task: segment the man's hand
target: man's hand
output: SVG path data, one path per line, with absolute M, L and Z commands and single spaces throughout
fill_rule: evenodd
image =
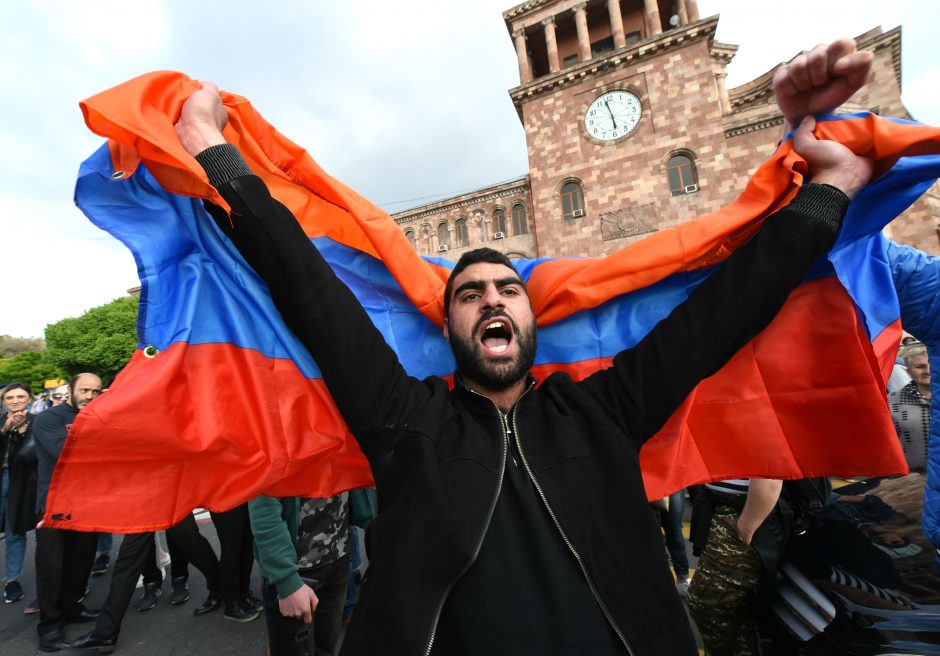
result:
M 279 600 L 279 608 L 280 612 L 283 616 L 298 619 L 302 619 L 305 624 L 311 624 L 313 617 L 313 612 L 316 608 L 318 604 L 318 598 L 312 588 L 304 584 L 302 587 L 287 597 Z
M 873 163 L 870 159 L 858 156 L 844 145 L 835 141 L 817 139 L 813 132 L 817 121 L 811 116 L 805 116 L 793 137 L 794 149 L 808 161 L 811 182 L 831 185 L 843 191 L 849 198 L 853 198 L 863 186 L 867 184 L 873 172 Z
M 807 54 L 799 55 L 791 62 L 780 67 L 775 74 L 773 82 L 774 94 L 778 105 L 785 118 L 785 134 L 798 125 L 805 116 L 822 114 L 832 111 L 847 100 L 866 83 L 874 55 L 870 52 L 856 50 L 856 42 L 851 39 L 840 39 L 829 44 L 819 45 Z
M 193 93 L 183 105 L 180 117 L 174 127 L 184 149 L 193 157 L 210 146 L 227 143 L 221 133 L 228 121 L 227 114 L 220 97 L 218 88 L 213 82 L 205 82 L 200 89 Z

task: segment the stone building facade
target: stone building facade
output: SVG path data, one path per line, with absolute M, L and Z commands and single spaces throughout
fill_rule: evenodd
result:
M 392 215 L 420 253 L 456 258 L 467 249 L 487 245 L 515 257 L 603 256 L 653 232 L 722 208 L 737 198 L 757 168 L 772 154 L 781 135 L 783 121 L 772 98 L 772 80 L 776 67 L 754 80 L 731 90 L 725 86 L 726 70 L 738 47 L 714 41 L 718 16 L 700 18 L 696 0 L 529 0 L 502 13 L 517 53 L 521 85 L 508 91 L 525 130 L 530 172 L 522 178 Z M 894 117 L 911 118 L 900 100 L 900 27 L 884 32 L 878 27 L 858 37 L 859 46 L 876 54 L 871 81 L 839 111 L 867 111 Z M 888 228 L 889 236 L 934 254 L 940 253 L 940 187 L 936 186 Z

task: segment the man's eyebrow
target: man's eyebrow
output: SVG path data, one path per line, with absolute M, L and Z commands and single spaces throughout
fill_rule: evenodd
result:
M 479 279 L 468 281 L 458 286 L 453 293 L 454 298 L 464 291 L 468 290 L 481 291 L 485 289 L 486 281 Z M 525 284 L 519 277 L 508 276 L 507 277 L 496 279 L 492 281 L 495 286 L 500 289 L 513 285 L 521 286 L 523 290 L 527 293 L 527 289 Z
M 457 287 L 457 289 L 453 292 L 454 296 L 468 289 L 478 290 L 482 290 L 484 287 L 484 283 L 480 280 L 472 280 L 464 283 Z
M 526 289 L 525 283 L 521 279 L 517 277 L 506 277 L 493 281 L 497 288 L 500 288 L 512 285 L 520 285 L 524 289 Z

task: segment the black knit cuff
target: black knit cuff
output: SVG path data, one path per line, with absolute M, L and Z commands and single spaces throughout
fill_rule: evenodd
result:
M 834 233 L 838 231 L 849 206 L 850 200 L 846 194 L 836 187 L 826 184 L 810 184 L 800 189 L 787 208 L 812 217 L 831 227 Z
M 215 188 L 219 188 L 226 183 L 236 178 L 253 174 L 234 145 L 228 144 L 219 144 L 210 147 L 197 154 L 195 158 L 207 174 L 210 182 Z

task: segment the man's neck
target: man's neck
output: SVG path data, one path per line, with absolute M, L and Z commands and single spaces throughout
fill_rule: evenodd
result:
M 492 401 L 501 412 L 506 413 L 517 403 L 526 390 L 527 386 L 528 376 L 522 378 L 514 383 L 508 388 L 500 390 L 495 390 L 489 389 L 462 375 L 462 382 L 470 389 L 477 393 L 486 397 Z

